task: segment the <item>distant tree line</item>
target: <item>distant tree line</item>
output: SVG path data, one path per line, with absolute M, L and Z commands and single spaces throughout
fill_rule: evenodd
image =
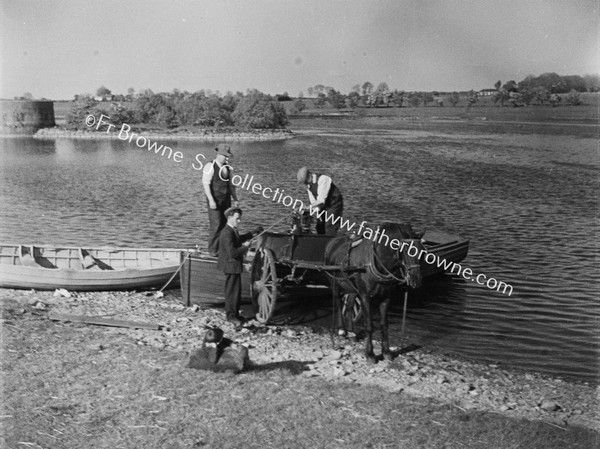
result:
M 242 129 L 284 129 L 288 122 L 286 111 L 282 104 L 274 97 L 255 90 L 250 90 L 244 94 L 240 92 L 234 94 L 229 92 L 224 95 L 203 90 L 192 93 L 176 89 L 168 93 L 155 93 L 148 89 L 137 93 L 131 87 L 126 95 L 113 95 L 110 90 L 103 86 L 97 90 L 95 98 L 88 94 L 76 95 L 70 112 L 67 117 L 67 125 L 74 128 L 85 128 L 85 117 L 89 114 L 109 116 L 112 124 L 148 124 L 171 128 L 188 125 L 207 127 L 234 127 Z
M 578 76 L 561 76 L 555 73 L 546 73 L 537 77 L 529 76 L 517 83 L 513 80 L 503 83 L 498 80 L 494 86 L 496 92 L 494 95 L 494 103 L 498 103 L 503 106 L 508 104 L 515 107 L 522 106 L 527 106 L 535 102 L 538 104 L 543 104 L 547 103 L 555 106 L 563 100 L 560 94 L 566 94 L 566 103 L 573 105 L 577 105 L 581 104 L 580 92 L 598 92 L 600 89 L 600 77 L 596 75 Z
M 301 112 L 311 105 L 317 108 L 329 107 L 338 109 L 363 107 L 367 108 L 417 106 L 433 104 L 437 106 L 451 105 L 455 107 L 462 101 L 468 108 L 477 103 L 483 91 L 453 92 L 421 92 L 392 89 L 384 81 L 376 86 L 367 81 L 361 84 L 354 85 L 348 94 L 344 94 L 332 87 L 319 84 L 308 88 L 309 103 L 301 91 L 295 99 L 286 92 L 272 96 L 256 90 L 248 90 L 245 94 L 228 92 L 224 95 L 208 90 L 201 90 L 192 93 L 176 89 L 167 93 L 155 93 L 148 89 L 136 93 L 133 88 L 129 88 L 126 95 L 114 95 L 105 85 L 98 88 L 95 96 L 88 94 L 76 95 L 71 111 L 67 118 L 68 126 L 78 128 L 85 127 L 85 117 L 89 114 L 104 114 L 110 117 L 113 124 L 147 124 L 167 127 L 190 126 L 215 127 L 234 127 L 242 129 L 281 129 L 288 125 L 288 117 L 283 102 L 291 102 L 286 110 L 293 114 Z M 497 81 L 493 89 L 485 89 L 485 94 L 492 94 L 493 102 L 501 106 L 525 106 L 535 103 L 556 105 L 563 101 L 568 104 L 575 105 L 581 104 L 580 92 L 600 92 L 600 75 L 572 76 L 561 76 L 555 73 L 545 73 L 537 77 L 531 75 L 519 82 L 512 80 L 504 83 Z M 34 99 L 30 93 L 25 93 L 21 99 Z
M 390 89 L 385 81 L 375 87 L 372 83 L 367 81 L 362 84 L 356 84 L 347 95 L 342 94 L 332 87 L 319 84 L 309 88 L 307 92 L 315 107 L 354 108 L 358 106 L 369 107 L 402 107 L 406 105 L 415 107 L 433 104 L 440 107 L 447 103 L 456 107 L 461 100 L 465 100 L 467 108 L 474 105 L 480 97 L 480 92 L 472 90 L 465 92 L 408 92 L 404 90 Z M 600 91 L 600 75 L 572 76 L 561 76 L 555 73 L 546 73 L 537 77 L 530 75 L 520 82 L 510 81 L 503 84 L 499 81 L 496 85 L 494 91 L 494 102 L 503 105 L 510 105 L 517 106 L 528 105 L 535 101 L 541 104 L 547 103 L 555 105 L 562 100 L 558 94 L 567 94 L 566 100 L 568 104 L 581 104 L 579 93 Z M 292 106 L 291 112 L 300 112 L 305 108 L 302 91 Z
M 431 92 L 415 91 L 408 92 L 404 90 L 390 89 L 387 83 L 383 82 L 376 87 L 371 83 L 367 82 L 353 86 L 351 91 L 346 95 L 328 86 L 318 85 L 308 88 L 307 92 L 313 105 L 317 108 L 329 107 L 338 109 L 363 107 L 372 108 L 413 106 L 411 107 L 426 106 L 433 103 L 438 106 L 442 106 L 446 103 L 455 106 L 459 103 L 462 95 L 469 107 L 475 103 L 479 97 L 478 93 L 473 90 L 461 93 L 457 92 L 445 93 L 435 91 Z M 291 113 L 301 112 L 306 106 L 302 91 L 291 106 Z

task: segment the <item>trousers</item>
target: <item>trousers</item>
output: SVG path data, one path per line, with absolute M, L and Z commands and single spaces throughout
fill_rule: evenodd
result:
M 221 231 L 227 222 L 224 213 L 231 205 L 231 201 L 225 201 L 221 202 L 217 202 L 217 209 L 211 209 L 207 203 L 209 222 L 209 230 L 208 247 L 209 253 L 214 255 L 218 253 L 219 243 L 219 236 Z
M 231 274 L 225 273 L 225 284 L 224 291 L 226 302 L 226 319 L 231 319 L 238 318 L 241 301 L 242 292 L 241 279 L 241 274 Z

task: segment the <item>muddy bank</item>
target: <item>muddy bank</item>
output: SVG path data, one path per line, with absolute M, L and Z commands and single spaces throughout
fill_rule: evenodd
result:
M 288 130 L 258 130 L 249 132 L 220 130 L 176 130 L 170 131 L 166 130 L 157 132 L 153 130 L 132 130 L 136 135 L 149 139 L 156 140 L 160 139 L 165 140 L 178 140 L 228 142 L 254 140 L 262 141 L 281 140 L 292 138 L 293 136 L 292 132 Z M 128 140 L 132 133 L 123 133 L 120 138 L 118 127 L 111 132 L 83 130 L 70 130 L 57 127 L 40 129 L 32 136 L 37 139 L 57 139 L 64 138 L 87 139 L 111 139 Z
M 2 289 L 0 293 L 3 308 L 11 307 L 13 317 L 25 319 L 49 319 L 49 314 L 70 314 L 147 323 L 160 326 L 160 330 L 103 327 L 109 343 L 111 334 L 126 335 L 141 346 L 150 346 L 179 355 L 182 365 L 186 364 L 191 351 L 199 347 L 207 325 L 221 327 L 227 336 L 249 347 L 251 361 L 258 366 L 281 362 L 292 361 L 303 363 L 307 368 L 302 375 L 334 382 L 347 382 L 376 386 L 389 391 L 400 392 L 419 397 L 431 397 L 465 410 L 481 410 L 504 414 L 508 416 L 539 420 L 564 428 L 575 424 L 598 430 L 598 390 L 595 386 L 569 382 L 532 373 L 510 372 L 495 365 L 471 363 L 457 360 L 431 352 L 426 348 L 410 347 L 410 334 L 404 342 L 390 342 L 399 354 L 393 361 L 368 365 L 363 354 L 364 344 L 304 326 L 262 326 L 252 320 L 239 332 L 223 320 L 223 310 L 190 308 L 181 305 L 179 290 L 169 291 L 165 297 L 160 298 L 151 293 L 110 292 L 71 293 L 67 296 L 56 295 L 52 292 L 39 292 Z

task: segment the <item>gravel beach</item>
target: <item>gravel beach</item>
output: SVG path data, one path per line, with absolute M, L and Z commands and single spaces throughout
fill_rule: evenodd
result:
M 367 363 L 364 356 L 364 342 L 332 335 L 326 330 L 303 326 L 263 326 L 252 320 L 237 331 L 224 320 L 223 310 L 186 307 L 182 304 L 179 290 L 167 291 L 163 297 L 152 292 L 50 292 L 0 289 L 3 314 L 3 326 L 17 325 L 20 318 L 48 319 L 67 314 L 111 320 L 140 322 L 156 325 L 157 330 L 102 326 L 109 342 L 111 334 L 124 334 L 141 346 L 146 345 L 180 355 L 182 365 L 186 364 L 192 351 L 200 346 L 207 326 L 217 326 L 223 329 L 226 336 L 248 347 L 251 361 L 256 366 L 289 361 L 304 367 L 303 376 L 319 378 L 332 382 L 346 382 L 376 386 L 388 391 L 420 397 L 434 398 L 465 410 L 481 410 L 534 420 L 542 420 L 550 425 L 566 428 L 575 424 L 600 431 L 599 412 L 599 389 L 594 385 L 575 383 L 563 379 L 546 377 L 538 374 L 507 370 L 494 364 L 482 364 L 456 359 L 421 348 L 411 347 L 409 334 L 403 346 L 391 348 L 400 354 L 391 362 L 383 361 L 373 365 Z M 2 345 L 3 353 L 7 345 L 6 339 Z

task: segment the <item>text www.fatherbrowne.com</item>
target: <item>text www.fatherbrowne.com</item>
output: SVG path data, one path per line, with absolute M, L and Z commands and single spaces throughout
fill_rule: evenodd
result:
M 309 212 L 312 216 L 329 222 L 334 225 L 339 222 L 340 228 L 351 232 L 355 232 L 362 237 L 378 243 L 382 243 L 394 250 L 404 251 L 406 246 L 406 253 L 411 257 L 415 257 L 419 260 L 423 260 L 427 263 L 444 269 L 444 271 L 461 276 L 465 279 L 473 281 L 480 285 L 484 285 L 488 288 L 502 293 L 511 296 L 514 288 L 509 284 L 491 277 L 488 278 L 485 274 L 481 273 L 474 275 L 473 271 L 468 267 L 463 267 L 458 263 L 446 260 L 433 253 L 429 252 L 425 249 L 420 249 L 413 245 L 412 241 L 407 242 L 396 239 L 390 239 L 385 232 L 378 227 L 374 230 L 365 226 L 366 222 L 364 220 L 355 231 L 356 223 L 328 213 L 326 210 L 309 206 Z
M 416 257 L 431 265 L 435 265 L 447 272 L 461 276 L 466 279 L 506 295 L 511 296 L 514 288 L 509 284 L 487 276 L 482 273 L 475 275 L 469 267 L 463 267 L 458 263 L 446 260 L 433 253 L 428 252 L 424 249 L 417 248 L 412 242 L 408 243 L 395 239 L 390 239 L 385 232 L 378 227 L 374 230 L 366 226 L 365 220 L 356 228 L 356 223 L 330 213 L 321 208 L 315 208 L 309 205 L 308 210 L 311 216 L 328 222 L 334 225 L 339 223 L 340 229 L 355 233 L 361 237 L 389 246 L 393 250 L 403 251 L 408 244 L 406 251 L 410 257 Z M 285 190 L 266 187 L 254 181 L 254 177 L 247 174 L 243 177 L 237 174 L 230 179 L 233 185 L 275 202 L 280 203 L 301 213 L 307 210 L 303 201 L 284 194 Z M 232 166 L 224 165 L 231 171 Z

